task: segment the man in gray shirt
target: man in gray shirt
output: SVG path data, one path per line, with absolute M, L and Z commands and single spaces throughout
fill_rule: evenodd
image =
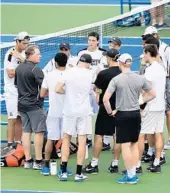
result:
M 132 57 L 128 54 L 123 54 L 118 58 L 119 63 L 119 67 L 122 73 L 111 80 L 107 89 L 104 96 L 103 100 L 107 113 L 111 116 L 115 116 L 116 123 L 116 142 L 121 144 L 122 155 L 127 173 L 124 177 L 118 180 L 118 183 L 126 183 L 133 184 L 137 183 L 138 179 L 136 175 L 136 168 L 138 156 L 139 155 L 137 143 L 141 127 L 140 105 L 153 99 L 156 95 L 147 81 L 144 77 L 137 74 L 131 71 L 130 67 L 132 63 Z M 116 110 L 111 109 L 111 106 L 109 100 L 112 95 L 116 90 Z M 141 97 L 141 101 L 139 103 L 139 95 L 142 90 L 148 93 L 145 97 Z

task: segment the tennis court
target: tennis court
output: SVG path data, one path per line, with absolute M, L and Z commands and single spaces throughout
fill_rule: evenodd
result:
M 90 6 L 91 1 L 89 0 L 79 2 L 79 0 L 69 0 L 65 1 L 68 5 L 64 5 L 62 0 L 33 0 L 12 0 L 2 0 L 2 2 L 9 3 L 9 2 L 14 4 L 5 4 L 1 5 L 2 19 L 2 33 L 1 37 L 2 42 L 8 42 L 12 41 L 14 36 L 20 31 L 26 31 L 33 35 L 41 35 L 71 28 L 100 21 L 120 14 L 119 0 L 104 0 L 106 1 L 99 0 L 93 1 L 93 5 Z M 125 193 L 123 192 L 132 193 L 139 193 L 148 192 L 152 193 L 165 192 L 169 192 L 170 155 L 170 152 L 167 151 L 167 164 L 162 167 L 163 172 L 159 175 L 157 175 L 145 172 L 140 179 L 140 183 L 136 186 L 120 185 L 115 182 L 121 176 L 118 174 L 109 174 L 107 169 L 112 159 L 112 155 L 110 151 L 108 152 L 102 152 L 99 164 L 100 173 L 97 175 L 89 175 L 89 180 L 84 183 L 74 183 L 74 177 L 70 177 L 70 180 L 66 183 L 60 182 L 57 177 L 52 176 L 46 177 L 42 176 L 39 171 L 25 170 L 22 168 L 1 168 L 1 173 L 2 177 L 1 181 L 2 185 L 1 184 L 2 193 L 37 193 L 35 192 L 44 193 L 60 193 L 58 192 L 67 193 L 77 193 L 81 192 L 86 193 L 108 193 L 113 192 Z M 119 31 L 114 35 L 121 36 L 123 44 L 120 52 L 129 52 L 135 58 L 133 68 L 133 70 L 138 70 L 139 55 L 142 53 L 141 43 L 141 39 L 140 37 L 144 30 L 139 27 L 134 27 L 128 29 Z M 75 37 L 79 39 L 77 44 L 71 47 L 73 55 L 77 53 L 77 51 L 87 46 L 87 39 L 84 37 Z M 170 44 L 169 31 L 164 29 L 160 34 L 166 43 Z M 41 67 L 43 67 L 47 61 L 54 56 L 55 52 L 53 52 L 48 54 L 48 56 L 43 56 L 42 59 Z M 75 172 L 75 166 L 76 157 L 74 154 L 69 161 L 69 167 Z M 5 125 L 1 127 L 1 140 L 6 138 L 6 127 Z M 103 42 L 103 47 L 107 49 L 107 43 L 110 37 L 104 37 Z M 7 118 L 6 115 L 2 115 L 1 122 L 6 122 Z M 122 161 L 120 161 L 120 168 L 123 169 Z M 1 109 L 5 111 L 3 102 Z M 44 6 L 48 2 L 52 5 Z M 148 164 L 144 164 L 144 171 Z M 53 5 L 56 2 L 61 5 Z M 3 69 L 3 65 L 1 62 L 1 69 Z M 91 155 L 91 148 L 89 151 L 89 155 Z M 91 157 L 85 162 L 88 163 Z M 2 89 L 0 93 L 4 93 Z M 125 8 L 126 12 L 129 9 Z M 55 44 L 56 50 L 57 52 L 57 47 Z M 103 6 L 100 5 L 104 2 Z M 59 166 L 59 160 L 58 162 L 58 168 Z M 89 4 L 87 5 L 82 5 L 83 4 Z M 37 4 L 41 2 L 42 4 Z

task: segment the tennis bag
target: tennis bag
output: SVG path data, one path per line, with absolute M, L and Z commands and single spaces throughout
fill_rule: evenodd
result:
M 118 20 L 114 22 L 113 23 L 114 26 L 121 27 L 139 26 L 141 25 L 141 18 L 143 19 L 145 26 L 149 24 L 151 19 L 151 17 L 149 11 L 143 11 L 145 12 L 135 14 L 128 17 L 126 17 L 122 19 Z
M 23 147 L 21 144 L 17 143 L 12 148 L 10 147 L 2 147 L 1 149 L 0 166 L 3 167 L 16 167 L 23 166 L 24 164 L 24 159 L 25 159 Z

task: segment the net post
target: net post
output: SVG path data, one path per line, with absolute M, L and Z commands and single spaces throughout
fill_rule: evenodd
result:
M 103 41 L 103 31 L 102 33 L 103 29 L 103 25 L 99 25 L 99 45 L 102 49 Z
M 133 10 L 132 9 L 132 4 L 131 0 L 129 0 L 129 11 Z
M 120 2 L 121 14 L 123 14 L 123 0 L 120 0 Z

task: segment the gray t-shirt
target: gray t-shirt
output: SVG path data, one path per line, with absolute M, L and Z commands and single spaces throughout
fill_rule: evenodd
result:
M 147 92 L 151 90 L 151 87 L 147 80 L 142 76 L 130 71 L 131 72 L 123 73 L 122 73 L 111 80 L 108 87 L 108 91 L 111 93 L 112 93 L 116 91 L 116 109 L 120 111 L 131 111 L 138 110 L 140 109 L 139 104 L 139 97 L 141 90 L 143 90 Z

